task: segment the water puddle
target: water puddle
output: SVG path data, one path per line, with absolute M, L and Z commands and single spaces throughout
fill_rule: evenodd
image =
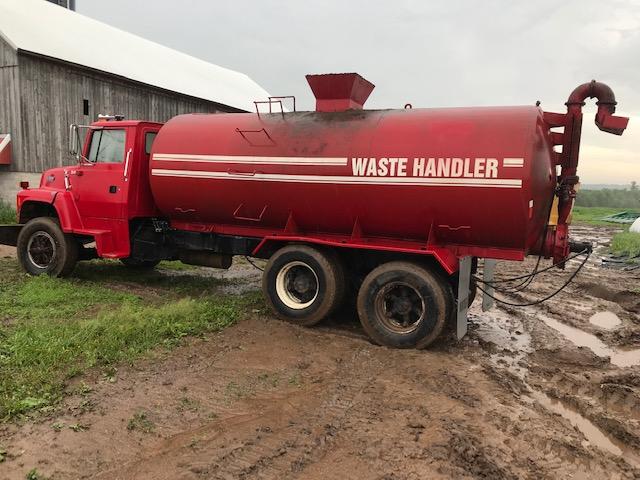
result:
M 490 360 L 495 366 L 506 369 L 521 378 L 528 393 L 523 398 L 540 404 L 547 410 L 563 417 L 585 437 L 584 446 L 590 445 L 623 458 L 635 467 L 640 468 L 640 459 L 622 443 L 610 437 L 577 411 L 533 388 L 526 381 L 528 373 L 526 358 L 532 350 L 531 337 L 524 329 L 521 320 L 496 309 L 489 312 L 482 312 L 474 307 L 470 316 L 478 326 L 476 334 L 484 340 L 493 343 L 503 351 L 491 355 Z M 599 356 L 609 356 L 612 362 L 622 366 L 640 364 L 640 350 L 628 352 L 616 351 L 608 347 L 596 337 L 580 330 L 566 325 L 551 318 L 537 314 L 547 325 L 558 331 L 576 345 L 588 347 Z
M 594 354 L 600 357 L 609 357 L 612 364 L 621 367 L 627 367 L 636 365 L 640 365 L 640 349 L 624 351 L 612 348 L 608 346 L 596 336 L 571 326 L 565 324 L 547 316 L 537 313 L 536 317 L 542 320 L 548 326 L 559 332 L 559 333 L 576 346 L 589 348 Z
M 560 401 L 549 397 L 542 392 L 532 389 L 529 394 L 539 403 L 548 410 L 561 416 L 566 419 L 583 434 L 589 444 L 618 456 L 622 455 L 623 451 L 621 448 L 614 444 L 612 440 L 590 421 L 575 411 L 567 407 Z
M 614 329 L 621 324 L 621 320 L 619 318 L 615 313 L 607 311 L 603 311 L 595 314 L 590 317 L 589 322 L 598 327 L 606 330 L 610 330 Z
M 521 321 L 516 317 L 507 314 L 497 309 L 488 312 L 481 312 L 478 306 L 474 304 L 469 317 L 479 326 L 475 333 L 485 341 L 492 343 L 503 351 L 491 355 L 490 359 L 494 366 L 505 368 L 518 377 L 524 380 L 527 373 L 527 368 L 524 361 L 531 350 L 531 336 L 525 331 Z

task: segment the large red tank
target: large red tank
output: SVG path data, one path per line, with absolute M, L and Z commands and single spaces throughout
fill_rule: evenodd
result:
M 309 76 L 317 99 L 317 111 L 263 114 L 178 115 L 162 127 L 153 145 L 150 176 L 153 195 L 160 210 L 174 222 L 213 225 L 214 232 L 260 236 L 281 233 L 291 222 L 303 234 L 359 236 L 363 238 L 407 240 L 448 247 L 456 254 L 516 259 L 542 250 L 556 184 L 558 156 L 552 148 L 562 141 L 549 132 L 554 122 L 537 106 L 384 110 L 360 110 L 373 86 L 355 74 L 339 76 Z

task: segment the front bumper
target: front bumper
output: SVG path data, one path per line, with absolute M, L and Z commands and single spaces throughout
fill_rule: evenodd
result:
M 24 225 L 0 225 L 0 245 L 17 246 L 17 242 L 18 236 L 20 232 Z

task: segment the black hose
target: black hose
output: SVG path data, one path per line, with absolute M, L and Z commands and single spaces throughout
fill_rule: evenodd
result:
M 515 281 L 523 279 L 527 279 L 531 277 L 552 269 L 568 261 L 584 254 L 588 252 L 586 249 L 573 255 L 561 261 L 543 269 L 536 271 L 538 272 L 531 273 L 524 275 L 507 279 L 502 279 L 490 281 L 484 281 L 479 278 L 474 276 L 474 278 L 477 282 L 482 283 L 489 285 L 492 285 L 496 283 L 506 283 Z
M 518 285 L 511 287 L 502 288 L 500 287 L 492 287 L 497 291 L 503 293 L 521 292 L 528 288 L 535 278 L 535 277 L 539 272 L 539 268 L 542 257 L 540 254 L 537 259 L 536 264 L 532 273 L 528 275 L 526 279 Z
M 477 288 L 489 297 L 500 303 L 511 306 L 518 307 L 534 306 L 542 303 L 552 298 L 563 290 L 569 285 L 584 266 L 591 255 L 591 252 L 583 251 L 563 261 L 563 263 L 578 255 L 586 253 L 586 257 L 562 286 L 552 293 L 545 297 L 532 302 L 519 304 L 506 301 L 498 298 L 490 294 L 478 285 Z
M 252 261 L 249 257 L 245 255 L 246 256 L 244 256 L 248 263 L 258 270 L 263 272 L 264 270 L 264 269 L 260 267 Z
M 521 277 L 517 277 L 513 279 L 508 279 L 489 282 L 485 282 L 476 278 L 476 281 L 483 283 L 505 283 L 521 279 L 525 279 L 522 283 L 514 287 L 508 287 L 503 289 L 494 286 L 494 290 L 506 293 L 524 291 L 533 281 L 535 276 L 541 272 L 538 269 L 543 255 L 541 252 L 538 256 L 536 264 L 532 273 L 526 275 Z M 548 206 L 546 218 L 550 220 L 550 218 L 554 203 L 553 199 Z M 543 235 L 542 236 L 543 239 L 547 237 L 549 228 L 550 226 L 548 221 L 545 226 Z

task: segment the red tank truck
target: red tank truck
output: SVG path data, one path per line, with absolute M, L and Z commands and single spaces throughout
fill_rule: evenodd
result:
M 616 101 L 610 87 L 594 81 L 577 87 L 569 97 L 567 113 L 549 113 L 536 106 L 421 109 L 365 110 L 361 108 L 375 86 L 356 74 L 307 75 L 316 100 L 315 112 L 284 112 L 281 96 L 263 102 L 271 113 L 179 115 L 164 124 L 108 118 L 90 125 L 82 152 L 77 152 L 78 126 L 71 125 L 71 152 L 79 158 L 76 166 L 46 170 L 37 188 L 24 187 L 17 199 L 19 225 L 0 228 L 0 242 L 17 246 L 21 266 L 30 274 L 69 275 L 78 260 L 96 257 L 120 259 L 127 267 L 152 268 L 163 259 L 227 269 L 234 254 L 269 259 L 263 275 L 263 292 L 276 315 L 302 325 L 315 325 L 342 304 L 349 284 L 357 288 L 357 308 L 363 327 L 375 342 L 395 347 L 425 347 L 432 343 L 458 309 L 464 311 L 469 297 L 469 271 L 478 259 L 522 260 L 528 255 L 540 255 L 560 263 L 570 254 L 568 227 L 574 197 L 584 99 L 598 98 L 597 126 L 608 133 L 622 134 L 629 119 L 614 116 Z

